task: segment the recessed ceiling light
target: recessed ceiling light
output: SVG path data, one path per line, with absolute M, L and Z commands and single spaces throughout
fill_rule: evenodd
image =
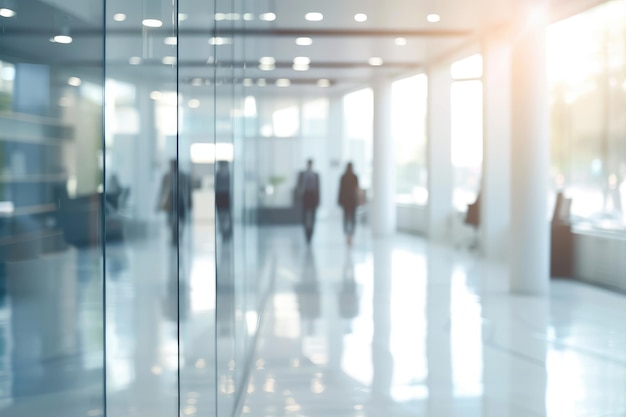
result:
M 404 46 L 408 44 L 407 39 L 402 37 L 399 37 L 395 39 L 395 45 L 400 46 Z
M 173 56 L 164 56 L 162 59 L 162 63 L 166 65 L 172 65 L 176 64 L 177 60 L 177 58 Z
M 115 15 L 114 13 L 113 19 L 118 22 L 121 22 L 126 20 L 126 15 L 123 13 L 116 13 Z
M 271 12 L 267 13 L 264 13 L 259 16 L 259 19 L 263 21 L 272 21 L 276 20 L 276 14 Z
M 273 64 L 261 64 L 257 67 L 261 70 L 264 71 L 271 71 L 275 69 L 275 65 Z
M 191 80 L 191 85 L 194 86 L 202 86 L 203 84 L 204 83 L 202 78 L 196 77 Z
M 297 37 L 295 43 L 298 45 L 303 46 L 307 46 L 312 45 L 313 41 L 312 38 L 308 37 Z
M 246 21 L 250 21 L 254 20 L 254 14 L 252 13 L 246 13 L 243 15 L 243 19 Z
M 218 45 L 216 46 L 229 44 L 231 43 L 231 39 L 230 38 L 220 37 L 213 37 L 209 39 L 208 43 L 211 45 Z
M 6 18 L 10 18 L 15 16 L 16 14 L 16 12 L 12 9 L 8 8 L 4 7 L 6 8 L 0 8 L 0 16 Z
M 439 15 L 437 14 L 429 14 L 427 17 L 427 21 L 431 23 L 436 23 L 440 21 L 441 19 Z
M 266 80 L 262 78 L 261 78 L 257 80 L 257 86 L 265 86 L 266 84 Z
M 179 13 L 178 16 L 178 20 L 181 21 L 186 21 L 188 18 L 188 14 L 184 13 Z
M 354 15 L 354 20 L 357 22 L 361 23 L 367 21 L 367 15 L 363 13 L 358 13 Z
M 152 28 L 158 28 L 162 27 L 163 23 L 161 20 L 157 19 L 150 18 L 148 19 L 143 19 L 142 23 L 143 25 L 144 26 Z
M 317 81 L 317 85 L 320 87 L 330 87 L 331 83 L 330 80 L 326 79 L 320 79 Z
M 141 64 L 142 60 L 140 57 L 134 56 L 129 58 L 129 64 L 133 65 L 137 65 Z
M 81 85 L 81 79 L 77 77 L 70 77 L 67 83 L 72 86 L 76 86 L 76 87 Z
M 274 57 L 263 57 L 259 59 L 259 63 L 262 65 L 274 65 L 275 63 L 276 62 Z
M 160 91 L 152 91 L 149 96 L 152 100 L 158 100 L 160 99 L 162 94 L 161 93 Z
M 241 15 L 238 13 L 227 13 L 226 16 L 226 20 L 235 21 L 237 21 L 241 19 Z
M 247 87 L 249 87 L 253 85 L 253 80 L 250 78 L 245 78 L 243 81 L 243 85 Z
M 177 37 L 175 36 L 169 36 L 171 37 L 166 37 L 164 40 L 164 44 L 169 45 L 177 45 Z
M 318 12 L 308 12 L 310 13 L 306 13 L 305 18 L 308 21 L 322 21 L 323 19 L 323 14 Z
M 296 57 L 295 59 L 294 57 L 293 63 L 296 65 L 309 65 L 311 61 L 312 60 L 308 57 Z
M 368 59 L 368 61 L 369 65 L 374 66 L 381 66 L 383 63 L 383 59 L 379 57 L 372 57 Z
M 295 64 L 295 62 L 292 66 L 292 69 L 296 71 L 306 71 L 310 69 L 310 66 L 307 64 Z
M 190 99 L 188 102 L 188 107 L 195 109 L 199 108 L 200 106 L 200 100 L 196 99 Z
M 226 14 L 224 13 L 215 13 L 214 18 L 217 21 L 222 21 L 226 19 Z
M 276 86 L 279 87 L 287 87 L 291 85 L 291 83 L 289 79 L 283 78 L 281 78 L 276 80 Z

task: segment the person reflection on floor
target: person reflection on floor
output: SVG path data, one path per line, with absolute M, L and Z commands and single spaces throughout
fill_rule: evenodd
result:
M 175 246 L 168 247 L 169 261 L 169 270 L 165 292 L 163 299 L 164 316 L 171 321 L 185 321 L 189 315 L 190 309 L 190 289 L 186 277 L 186 270 L 184 258 Z
M 311 248 L 307 247 L 304 257 L 301 277 L 300 282 L 295 285 L 295 290 L 297 297 L 300 316 L 301 320 L 307 324 L 307 331 L 310 336 L 314 331 L 314 323 L 315 319 L 319 318 L 321 310 L 320 301 L 320 294 L 318 276 L 313 252 Z
M 338 300 L 340 316 L 344 319 L 351 320 L 358 316 L 359 310 L 359 297 L 356 283 L 351 251 L 346 251 L 346 255 L 344 265 L 342 277 L 341 288 L 338 295 Z
M 216 287 L 216 310 L 217 332 L 218 336 L 225 338 L 232 334 L 235 324 L 235 285 L 233 269 L 233 249 L 230 242 L 222 242 L 217 249 L 218 258 L 216 260 L 217 264 Z

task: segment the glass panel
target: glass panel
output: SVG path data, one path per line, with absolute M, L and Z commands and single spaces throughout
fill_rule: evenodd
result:
M 392 84 L 392 133 L 395 144 L 396 178 L 396 203 L 413 204 L 426 205 L 428 200 L 426 154 L 426 126 L 427 104 L 427 78 L 424 74 L 420 74 L 397 81 Z
M 237 196 L 232 190 L 233 178 L 233 166 L 238 162 L 232 158 L 221 158 L 214 163 L 215 220 L 216 240 L 216 304 L 217 330 L 216 339 L 217 405 L 217 415 L 232 415 L 235 407 L 237 380 L 236 370 L 238 355 L 236 336 L 237 332 L 237 278 L 235 274 L 235 252 L 233 246 L 233 203 Z M 231 42 L 215 45 L 214 52 L 216 71 L 216 80 L 215 95 L 217 99 L 215 112 L 216 116 L 216 128 L 215 139 L 217 144 L 232 147 L 235 133 L 234 127 L 235 113 L 234 64 L 236 51 L 234 38 Z M 226 33 L 232 33 L 235 27 L 235 21 L 231 18 L 235 12 L 233 2 L 229 0 L 216 0 L 216 35 L 223 38 L 230 37 Z
M 107 4 L 106 75 L 105 183 L 106 216 L 104 226 L 106 245 L 106 329 L 107 405 L 108 415 L 177 415 L 178 403 L 179 346 L 179 321 L 187 316 L 188 303 L 179 301 L 179 271 L 188 271 L 187 259 L 182 242 L 187 242 L 191 235 L 187 223 L 190 213 L 188 157 L 182 157 L 177 143 L 178 121 L 176 10 L 172 4 L 155 1 L 127 2 L 120 0 L 108 0 Z
M 223 155 L 232 155 L 232 150 L 215 144 L 215 77 L 213 68 L 196 63 L 205 63 L 213 57 L 216 48 L 223 48 L 210 41 L 213 37 L 215 4 L 212 0 L 183 0 L 179 2 L 178 65 L 178 75 L 179 107 L 178 154 L 181 172 L 189 175 L 186 200 L 192 202 L 192 208 L 184 223 L 189 233 L 182 237 L 179 247 L 179 314 L 180 374 L 180 415 L 216 415 L 215 329 L 216 307 L 214 202 L 215 198 L 213 187 L 215 160 Z M 180 183 L 183 178 L 179 172 L 179 186 L 182 190 L 185 184 Z
M 102 28 L 104 3 L 97 0 L 88 5 L 80 3 L 70 6 L 62 2 L 42 1 L 4 3 L 0 22 L 0 198 L 0 415 L 37 417 L 55 414 L 71 417 L 90 415 L 96 416 L 104 414 L 103 287 L 101 230 L 103 173 L 103 47 Z

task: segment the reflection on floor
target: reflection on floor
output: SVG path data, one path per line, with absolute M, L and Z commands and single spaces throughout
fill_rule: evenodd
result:
M 486 416 L 500 417 L 551 416 L 626 416 L 626 298 L 622 295 L 570 281 L 553 281 L 549 299 L 509 295 L 503 269 L 466 253 L 426 243 L 422 238 L 400 235 L 384 240 L 370 240 L 362 230 L 352 250 L 339 243 L 338 229 L 321 229 L 310 248 L 305 246 L 299 229 L 281 228 L 265 235 L 278 256 L 275 290 L 265 312 L 243 414 L 255 417 L 284 416 L 328 417 L 395 416 Z
M 481 260 L 471 254 L 431 244 L 419 237 L 400 235 L 376 241 L 361 227 L 352 248 L 344 246 L 339 225 L 320 223 L 310 247 L 305 244 L 302 229 L 295 227 L 262 228 L 259 233 L 261 240 L 260 267 L 275 261 L 273 290 L 266 304 L 241 414 L 256 417 L 300 416 L 305 417 L 453 416 L 524 417 L 626 416 L 626 300 L 625 296 L 574 282 L 554 281 L 549 299 L 509 295 L 502 267 Z M 225 277 L 246 271 L 233 257 L 243 250 L 217 244 L 217 265 L 212 225 L 199 225 L 186 236 L 194 251 L 173 251 L 164 237 L 106 248 L 106 301 L 103 292 L 101 254 L 97 248 L 75 251 L 12 271 L 28 277 L 17 292 L 0 300 L 0 417 L 169 417 L 176 416 L 179 405 L 183 416 L 226 416 L 236 401 L 234 391 L 245 370 L 237 360 L 252 340 L 233 342 L 232 335 L 247 331 L 257 323 L 254 309 L 258 271 L 246 284 L 250 298 L 237 296 L 243 290 Z M 107 373 L 105 391 L 103 365 L 103 310 L 106 314 Z M 171 278 L 178 258 L 185 278 L 178 288 Z M 45 279 L 51 270 L 56 279 L 54 287 Z

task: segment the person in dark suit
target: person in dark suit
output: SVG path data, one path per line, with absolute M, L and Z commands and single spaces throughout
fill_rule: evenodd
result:
M 232 234 L 233 225 L 232 225 L 231 202 L 231 179 L 229 167 L 229 163 L 226 161 L 218 161 L 218 169 L 215 175 L 215 197 L 219 228 L 224 239 L 229 239 Z
M 344 233 L 346 237 L 347 244 L 351 246 L 356 224 L 355 219 L 356 208 L 359 204 L 359 191 L 360 193 L 358 178 L 354 173 L 352 163 L 348 163 L 345 171 L 340 180 L 338 203 L 342 208 L 344 213 L 343 220 Z
M 305 235 L 307 243 L 310 243 L 313 234 L 314 228 L 316 211 L 320 200 L 320 184 L 319 175 L 313 171 L 313 162 L 310 158 L 307 162 L 307 170 L 299 172 L 297 188 L 301 199 L 303 214 L 303 223 L 305 231 Z
M 184 224 L 192 207 L 191 183 L 189 175 L 183 172 L 178 170 L 177 161 L 174 159 L 170 161 L 170 170 L 163 176 L 160 189 L 158 205 L 157 209 L 167 212 L 167 217 L 171 232 L 171 244 L 176 245 L 179 238 L 182 234 Z

